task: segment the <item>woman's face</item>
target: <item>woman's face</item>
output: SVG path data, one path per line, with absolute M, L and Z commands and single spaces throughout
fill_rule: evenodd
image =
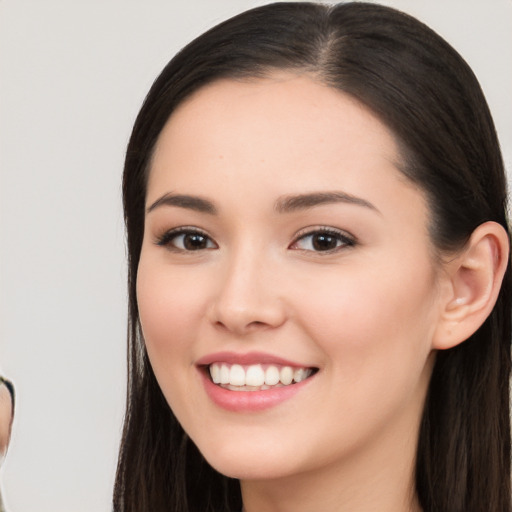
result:
M 140 317 L 149 358 L 160 386 L 178 420 L 209 462 L 222 473 L 243 479 L 276 478 L 328 467 L 341 469 L 357 460 L 373 461 L 414 451 L 419 421 L 432 366 L 432 345 L 439 314 L 439 277 L 428 235 L 428 213 L 423 195 L 397 169 L 399 158 L 394 139 L 384 125 L 356 101 L 305 76 L 284 74 L 251 81 L 220 81 L 201 89 L 174 112 L 159 139 L 149 175 L 144 238 L 136 286 Z

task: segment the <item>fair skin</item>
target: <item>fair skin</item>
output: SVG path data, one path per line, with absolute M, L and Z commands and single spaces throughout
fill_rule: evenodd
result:
M 223 474 L 240 479 L 245 511 L 405 512 L 420 510 L 414 495 L 414 463 L 419 424 L 436 350 L 461 342 L 453 307 L 447 322 L 447 304 L 456 303 L 453 275 L 457 273 L 456 258 L 444 266 L 436 256 L 428 234 L 429 215 L 424 195 L 396 170 L 400 157 L 391 132 L 357 101 L 306 76 L 282 74 L 251 81 L 219 81 L 201 89 L 178 108 L 161 133 L 151 165 L 147 191 L 145 233 L 138 272 L 137 295 L 145 342 L 154 373 L 173 412 L 210 464 Z M 212 383 L 209 371 L 214 364 L 231 368 L 238 362 L 244 370 L 291 367 L 307 376 L 301 383 L 274 388 L 234 383 L 222 386 Z M 479 238 L 488 241 L 481 253 L 491 261 L 493 237 L 487 231 Z M 468 270 L 460 288 L 466 290 L 474 279 Z

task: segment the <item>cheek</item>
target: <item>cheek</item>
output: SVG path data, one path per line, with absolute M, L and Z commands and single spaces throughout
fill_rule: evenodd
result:
M 137 296 L 140 320 L 149 357 L 158 364 L 163 364 L 163 360 L 177 361 L 180 351 L 188 346 L 195 328 L 198 324 L 203 312 L 199 290 L 185 276 L 187 272 L 172 272 L 168 269 L 163 268 L 157 263 L 141 257 L 137 280 Z
M 186 276 L 186 271 L 171 271 L 168 267 L 148 258 L 141 257 L 137 280 L 137 296 L 140 320 L 146 348 L 153 372 L 168 403 L 178 417 L 186 417 L 189 407 L 193 410 L 199 406 L 196 402 L 197 395 L 189 393 L 192 384 L 199 380 L 194 364 L 194 344 L 203 314 L 203 295 Z
M 308 288 L 308 294 L 303 294 L 303 310 L 300 315 L 311 338 L 329 354 L 332 367 L 339 370 L 338 374 L 347 381 L 359 380 L 361 375 L 371 373 L 378 374 L 403 373 L 411 369 L 412 378 L 420 373 L 430 352 L 430 344 L 435 324 L 435 312 L 434 303 L 435 285 L 432 274 L 427 271 L 419 272 L 412 268 L 402 268 L 399 279 L 391 272 L 369 272 L 367 267 L 364 273 L 352 268 L 350 273 L 333 274 L 332 280 L 322 286 Z
M 325 436 L 352 439 L 356 442 L 376 436 L 384 426 L 398 424 L 402 421 L 410 426 L 420 417 L 422 405 L 431 374 L 430 341 L 433 315 L 429 303 L 432 291 L 427 278 L 420 284 L 417 279 L 413 294 L 407 281 L 397 281 L 380 276 L 354 275 L 338 283 L 332 282 L 328 288 L 307 294 L 304 305 L 309 311 L 309 316 L 302 312 L 303 328 L 324 354 L 325 395 L 332 397 L 333 406 L 331 412 L 333 422 L 337 425 L 334 433 L 326 426 L 318 426 L 325 429 Z

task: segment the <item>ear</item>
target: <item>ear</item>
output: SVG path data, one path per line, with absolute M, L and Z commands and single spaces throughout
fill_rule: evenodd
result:
M 451 348 L 463 342 L 476 332 L 490 314 L 496 302 L 508 262 L 510 245 L 507 232 L 502 226 L 494 222 L 487 222 L 477 227 L 463 249 L 455 258 L 444 264 L 446 273 L 442 278 L 443 282 L 441 296 L 441 308 L 439 321 L 433 339 L 433 348 L 441 350 Z

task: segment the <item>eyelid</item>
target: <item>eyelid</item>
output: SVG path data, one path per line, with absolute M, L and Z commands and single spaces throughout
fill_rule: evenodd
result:
M 331 254 L 343 249 L 357 245 L 357 241 L 356 237 L 344 230 L 327 226 L 320 226 L 312 226 L 302 229 L 295 234 L 293 241 L 289 246 L 289 249 L 294 249 L 294 246 L 301 240 L 316 234 L 327 234 L 338 238 L 342 243 L 341 245 L 332 249 L 323 251 L 317 251 L 306 249 L 295 248 L 295 250 L 301 250 L 305 252 L 313 252 L 319 254 Z
M 181 235 L 196 234 L 203 236 L 215 245 L 215 248 L 219 248 L 217 244 L 209 234 L 203 230 L 194 226 L 180 226 L 178 227 L 165 230 L 159 235 L 155 237 L 154 243 L 159 246 L 168 248 L 169 250 L 173 250 L 177 252 L 196 252 L 194 251 L 189 251 L 171 245 L 171 241 Z M 204 250 L 209 250 L 212 248 L 205 248 Z

